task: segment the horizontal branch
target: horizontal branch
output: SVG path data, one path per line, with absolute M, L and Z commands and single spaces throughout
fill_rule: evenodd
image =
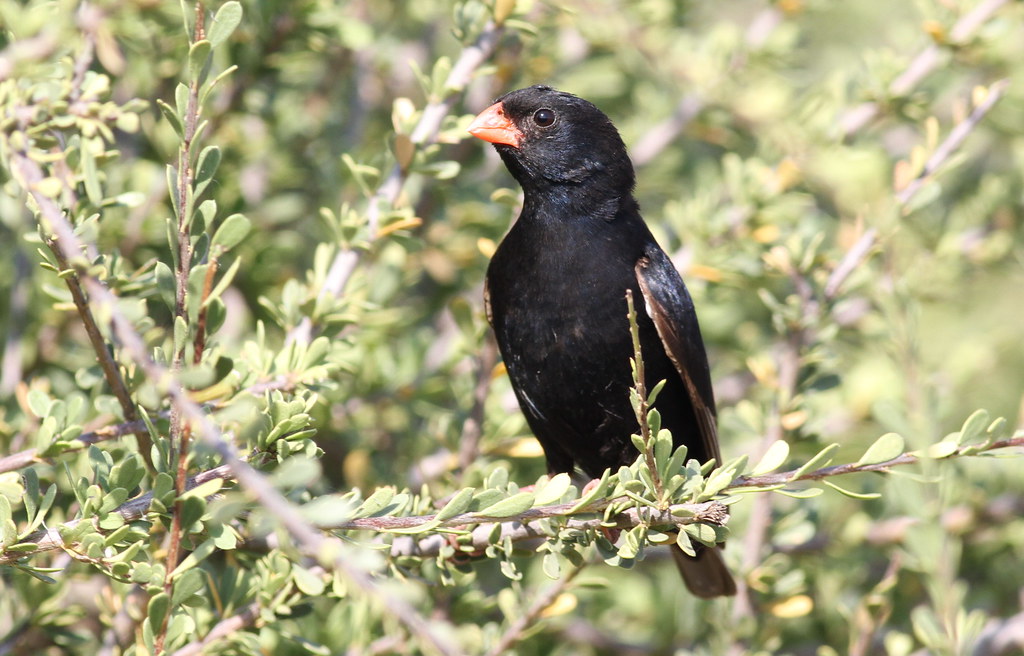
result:
M 96 443 L 146 430 L 145 421 L 138 420 L 116 424 L 93 431 L 84 433 L 69 441 L 80 443 L 69 447 L 65 451 L 75 451 Z M 0 458 L 0 474 L 21 469 L 40 461 L 39 450 L 35 448 L 29 448 Z
M 742 476 L 737 478 L 724 492 L 741 488 L 772 487 L 800 481 L 819 480 L 834 476 L 867 472 L 888 472 L 892 467 L 916 464 L 923 459 L 915 453 L 909 452 L 884 462 L 871 464 L 850 463 L 825 467 L 800 474 L 800 469 L 779 473 L 756 476 Z M 940 460 L 945 460 L 974 455 L 1000 449 L 1016 447 L 1024 447 L 1024 435 L 1020 434 L 1012 437 L 994 441 L 987 445 L 965 445 Z
M 642 525 L 664 526 L 693 524 L 703 522 L 719 525 L 724 525 L 728 518 L 727 507 L 717 501 L 695 504 L 675 504 L 664 510 L 634 507 L 625 510 L 606 521 L 602 516 L 584 519 L 570 517 L 564 521 L 564 528 L 577 530 L 626 529 Z M 501 521 L 499 542 L 508 539 L 515 542 L 548 537 L 538 525 L 539 520 L 556 517 L 565 517 L 575 504 L 569 503 L 531 509 L 512 520 Z M 394 539 L 390 552 L 392 557 L 410 556 L 427 557 L 436 556 L 444 546 L 451 544 L 448 534 L 436 534 L 418 539 L 412 536 L 399 536 Z M 482 550 L 494 543 L 491 537 L 496 519 L 481 523 L 480 518 L 472 519 L 474 512 L 453 519 L 461 519 L 462 523 L 450 526 L 465 526 L 471 522 L 478 524 L 470 530 L 469 538 L 459 541 L 460 547 L 475 551 Z M 373 527 L 367 520 L 354 520 L 354 528 L 367 528 L 373 530 L 387 530 Z M 580 511 L 580 514 L 592 514 L 598 510 L 592 506 Z M 610 504 L 606 500 L 599 508 L 605 508 Z
M 39 530 L 25 537 L 21 542 L 35 544 L 36 549 L 26 552 L 0 552 L 0 565 L 8 565 L 25 558 L 35 556 L 45 552 L 61 549 L 72 548 L 61 538 L 61 532 L 72 530 L 83 521 L 98 521 L 98 517 L 71 520 L 62 524 L 58 527 Z M 125 502 L 114 511 L 127 522 L 137 521 L 143 517 L 152 504 L 153 496 L 150 492 Z M 222 465 L 189 478 L 186 487 L 190 489 L 209 481 L 217 479 L 231 479 L 233 475 L 230 466 Z

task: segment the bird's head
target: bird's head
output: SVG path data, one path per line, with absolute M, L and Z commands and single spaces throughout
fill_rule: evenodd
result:
M 503 96 L 476 117 L 467 130 L 474 136 L 494 144 L 508 169 L 526 190 L 558 186 L 576 186 L 599 187 L 616 194 L 630 194 L 634 184 L 633 169 L 620 135 L 608 117 L 589 101 L 547 86 L 538 85 L 510 92 Z

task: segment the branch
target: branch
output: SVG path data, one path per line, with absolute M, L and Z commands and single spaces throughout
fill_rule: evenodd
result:
M 627 313 L 633 349 L 632 365 L 634 381 L 631 396 L 643 446 L 640 450 L 645 460 L 655 489 L 655 493 L 660 503 L 664 498 L 664 485 L 654 457 L 654 439 L 649 422 L 650 403 L 646 385 L 646 377 L 644 363 L 642 356 L 640 340 L 632 290 L 627 289 L 625 294 L 627 303 Z
M 504 29 L 502 24 L 488 22 L 473 44 L 464 48 L 445 81 L 444 88 L 450 91 L 446 97 L 432 101 L 424 108 L 419 121 L 410 135 L 410 140 L 414 146 L 426 145 L 435 141 L 443 121 L 455 103 L 461 92 L 468 84 L 477 70 L 493 55 Z M 396 162 L 369 202 L 367 216 L 370 241 L 376 238 L 382 208 L 394 206 L 400 195 L 408 175 L 408 170 Z M 321 298 L 328 296 L 340 297 L 360 258 L 359 250 L 346 249 L 336 255 L 319 294 Z
M 187 103 L 183 119 L 184 127 L 177 158 L 176 189 L 171 189 L 171 194 L 177 194 L 177 203 L 172 203 L 177 211 L 177 264 L 175 284 L 174 330 L 180 321 L 189 326 L 188 303 L 189 280 L 192 270 L 193 247 L 191 237 L 191 224 L 193 216 L 193 148 L 197 143 L 200 128 L 199 119 L 201 108 L 199 98 L 201 75 L 193 75 L 189 82 Z M 183 503 L 180 498 L 186 489 L 191 425 L 185 422 L 179 407 L 174 404 L 171 409 L 169 432 L 169 462 L 175 464 L 175 490 L 177 497 L 173 506 L 165 557 L 167 572 L 173 572 L 178 565 L 181 547 Z M 202 2 L 196 0 L 193 37 L 190 47 L 205 39 L 205 8 Z M 170 372 L 176 376 L 180 374 L 185 364 L 186 340 L 182 339 L 174 349 Z M 164 645 L 171 614 L 166 613 L 154 641 L 154 649 L 159 654 L 164 652 Z M 174 579 L 169 576 L 164 580 L 164 593 L 170 598 L 173 593 Z M 198 343 L 202 338 L 202 325 L 194 336 Z M 197 364 L 201 358 L 201 350 L 194 353 Z M 207 53 L 207 66 L 210 57 Z
M 487 656 L 500 656 L 507 653 L 512 647 L 523 638 L 528 629 L 532 627 L 543 611 L 550 607 L 569 585 L 583 567 L 578 567 L 569 572 L 566 576 L 552 584 L 540 595 L 524 614 L 511 624 L 495 645 L 487 652 Z
M 805 480 L 821 480 L 829 477 L 848 474 L 868 472 L 888 472 L 892 467 L 916 464 L 923 458 L 916 452 L 909 452 L 882 463 L 866 464 L 850 463 L 825 467 L 803 473 L 798 469 L 785 472 L 758 476 L 742 476 L 737 478 L 725 491 L 747 488 L 772 487 Z M 1019 434 L 1012 437 L 993 441 L 987 444 L 963 446 L 941 460 L 970 456 L 999 449 L 1018 447 L 1024 447 L 1024 434 Z
M 896 198 L 901 205 L 905 206 L 922 187 L 925 183 L 952 154 L 960 147 L 970 133 L 1001 98 L 1009 83 L 1009 79 L 1002 79 L 990 85 L 987 95 L 984 101 L 978 105 L 966 119 L 954 127 L 945 140 L 939 145 L 925 164 L 921 172 L 903 189 L 897 192 Z
M 23 538 L 20 543 L 33 543 L 37 546 L 33 551 L 11 552 L 0 552 L 0 565 L 9 565 L 25 558 L 36 556 L 45 552 L 70 549 L 73 545 L 65 544 L 60 532 L 72 530 L 83 521 L 98 522 L 98 516 L 89 518 L 69 520 L 58 527 L 39 530 Z M 152 504 L 153 496 L 151 492 L 129 500 L 111 512 L 119 514 L 127 523 L 142 519 Z M 206 482 L 217 479 L 227 480 L 232 478 L 232 470 L 226 466 L 220 466 L 213 469 L 202 472 L 187 480 L 187 489 L 191 489 Z
M 145 423 L 141 420 L 121 423 L 98 429 L 94 431 L 81 434 L 71 441 L 80 444 L 66 447 L 61 453 L 78 450 L 93 444 L 107 440 L 147 430 Z M 40 461 L 39 450 L 35 448 L 29 448 L 0 458 L 0 474 L 18 470 Z
M 198 656 L 204 652 L 205 648 L 211 644 L 229 636 L 234 633 L 250 626 L 259 618 L 262 604 L 257 601 L 244 606 L 239 612 L 220 621 L 201 639 L 189 643 L 173 652 L 170 656 Z
M 64 277 L 81 321 L 104 375 L 105 380 L 118 401 L 127 424 L 140 424 L 134 432 L 139 443 L 139 451 L 148 467 L 152 469 L 151 439 L 145 424 L 139 421 L 135 405 L 113 354 L 101 332 L 76 271 L 69 265 L 68 258 L 53 238 L 45 241 L 53 254 L 62 273 L 70 270 L 71 274 Z
M 940 64 L 942 48 L 933 43 L 919 53 L 905 70 L 890 83 L 888 90 L 890 95 L 896 97 L 905 96 Z M 1006 4 L 1008 0 L 984 0 L 970 11 L 961 17 L 950 30 L 949 41 L 954 44 L 964 43 L 997 11 Z M 864 103 L 846 112 L 840 119 L 840 127 L 845 140 L 869 124 L 881 111 L 883 105 L 881 101 Z

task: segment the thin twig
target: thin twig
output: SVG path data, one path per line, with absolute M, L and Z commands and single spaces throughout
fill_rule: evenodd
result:
M 865 231 L 854 245 L 849 249 L 829 276 L 823 290 L 826 300 L 833 300 L 846 280 L 864 260 L 874 245 L 878 232 L 876 228 L 870 228 Z
M 135 425 L 138 421 L 137 410 L 114 356 L 99 328 L 88 299 L 77 274 L 69 264 L 69 259 L 54 239 L 46 239 L 46 243 L 55 257 L 59 269 L 63 272 L 71 272 L 64 279 L 73 299 L 74 304 L 107 383 L 118 402 L 127 423 Z M 139 446 L 139 451 L 150 470 L 153 466 L 151 450 L 152 442 L 144 423 L 135 433 Z
M 179 320 L 188 325 L 188 291 L 193 252 L 191 237 L 193 178 L 193 149 L 198 139 L 200 106 L 199 95 L 201 81 L 198 76 L 189 81 L 187 106 L 183 117 L 184 129 L 179 149 L 176 182 L 178 187 L 171 192 L 177 194 L 177 266 L 175 280 L 175 330 Z M 179 407 L 174 405 L 171 410 L 169 434 L 170 461 L 176 464 L 175 483 L 176 499 L 173 506 L 166 551 L 166 572 L 172 572 L 177 567 L 181 548 L 183 502 L 180 497 L 185 493 L 189 455 L 189 444 L 192 428 L 183 418 Z M 196 1 L 194 11 L 194 43 L 204 39 L 205 8 L 202 2 Z M 174 376 L 180 375 L 185 363 L 186 340 L 182 340 L 174 351 L 170 372 Z M 157 654 L 163 653 L 171 613 L 166 613 L 154 640 L 154 648 Z M 164 593 L 169 597 L 173 594 L 174 578 L 167 576 L 164 582 Z
M 640 435 L 644 443 L 643 455 L 653 483 L 656 496 L 660 503 L 664 501 L 664 488 L 660 473 L 654 455 L 654 438 L 649 423 L 649 407 L 644 364 L 642 356 L 637 319 L 632 291 L 626 289 L 627 312 L 633 349 L 634 383 L 634 390 L 636 395 L 634 411 L 639 425 Z
M 173 652 L 170 656 L 197 656 L 203 653 L 206 647 L 237 632 L 254 624 L 260 615 L 262 604 L 257 601 L 244 606 L 236 613 L 220 621 L 201 639 L 187 644 Z
M 454 105 L 462 90 L 468 85 L 476 71 L 493 55 L 504 29 L 502 25 L 488 22 L 472 45 L 464 47 L 443 86 L 448 92 L 444 98 L 433 100 L 424 109 L 417 124 L 410 135 L 410 140 L 414 146 L 426 145 L 436 140 L 443 121 Z M 394 206 L 400 196 L 409 172 L 396 162 L 369 202 L 367 212 L 369 240 L 375 239 L 382 210 Z M 320 297 L 341 295 L 360 258 L 360 250 L 343 250 L 336 255 L 319 293 Z
M 903 97 L 911 91 L 941 63 L 942 48 L 935 44 L 931 44 L 919 53 L 905 70 L 890 83 L 888 91 L 892 97 Z M 1005 4 L 1008 0 L 984 0 L 963 16 L 950 29 L 949 40 L 953 45 L 962 44 L 972 37 L 975 32 Z M 883 103 L 879 101 L 864 103 L 847 111 L 840 119 L 840 125 L 843 136 L 847 139 L 862 129 L 878 116 L 883 107 Z
M 26 558 L 34 557 L 46 552 L 61 549 L 70 549 L 74 545 L 69 545 L 61 538 L 61 531 L 71 531 L 83 521 L 96 521 L 96 518 L 70 520 L 56 527 L 39 530 L 22 539 L 22 543 L 33 543 L 37 546 L 34 550 L 25 552 L 0 552 L 0 565 L 7 565 Z M 153 494 L 149 492 L 124 503 L 112 512 L 119 514 L 127 523 L 142 519 L 152 504 Z M 190 489 L 209 481 L 218 479 L 227 480 L 232 478 L 232 470 L 227 466 L 222 465 L 202 472 L 188 479 L 186 487 Z
M 477 358 L 477 378 L 473 393 L 473 405 L 467 418 L 464 423 L 459 442 L 459 456 L 460 480 L 479 455 L 479 445 L 483 430 L 484 414 L 484 406 L 491 386 L 493 370 L 497 361 L 497 347 L 493 337 L 489 333 Z
M 141 419 L 130 422 L 121 423 L 81 434 L 71 441 L 79 443 L 78 445 L 66 447 L 61 453 L 78 450 L 99 442 L 131 434 L 146 431 L 146 424 Z M 30 448 L 0 458 L 0 474 L 11 471 L 15 471 L 40 461 L 39 450 L 35 448 Z
M 549 586 L 534 602 L 523 615 L 513 622 L 493 647 L 487 652 L 487 656 L 500 656 L 507 653 L 513 646 L 523 638 L 525 632 L 534 625 L 542 613 L 553 604 L 558 597 L 562 594 L 582 568 L 582 566 L 569 572 L 565 577 Z
M 897 192 L 896 199 L 904 208 L 925 183 L 954 152 L 960 147 L 967 137 L 978 125 L 983 118 L 1001 98 L 1009 83 L 1009 79 L 1002 79 L 990 85 L 987 95 L 983 102 L 978 105 L 965 120 L 955 126 L 948 136 L 935 150 L 925 164 L 921 172 L 903 189 Z

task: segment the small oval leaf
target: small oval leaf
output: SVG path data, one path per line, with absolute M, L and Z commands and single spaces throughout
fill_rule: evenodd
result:
M 227 40 L 240 23 L 243 15 L 242 7 L 239 2 L 232 0 L 222 5 L 215 15 L 207 33 L 207 38 L 211 45 L 215 47 Z
M 520 514 L 531 508 L 535 500 L 535 494 L 528 492 L 521 492 L 498 502 L 489 507 L 477 512 L 477 515 L 486 517 L 497 518 L 502 518 Z
M 571 485 L 571 479 L 569 475 L 563 472 L 556 475 L 547 481 L 547 483 L 539 490 L 536 493 L 535 505 L 543 505 L 552 504 L 560 501 Z
M 770 473 L 782 466 L 788 457 L 790 450 L 789 444 L 782 440 L 775 440 L 769 447 L 761 459 L 751 472 L 750 476 L 758 476 Z
M 472 502 L 475 488 L 465 488 L 456 493 L 438 513 L 435 518 L 439 522 L 446 521 L 466 511 Z
M 858 461 L 856 465 L 873 465 L 889 461 L 901 455 L 904 450 L 904 439 L 899 434 L 890 432 L 883 435 L 872 444 Z
M 228 216 L 214 234 L 212 241 L 212 248 L 218 248 L 223 251 L 230 250 L 243 240 L 249 233 L 251 225 L 249 220 L 243 214 L 233 214 Z

